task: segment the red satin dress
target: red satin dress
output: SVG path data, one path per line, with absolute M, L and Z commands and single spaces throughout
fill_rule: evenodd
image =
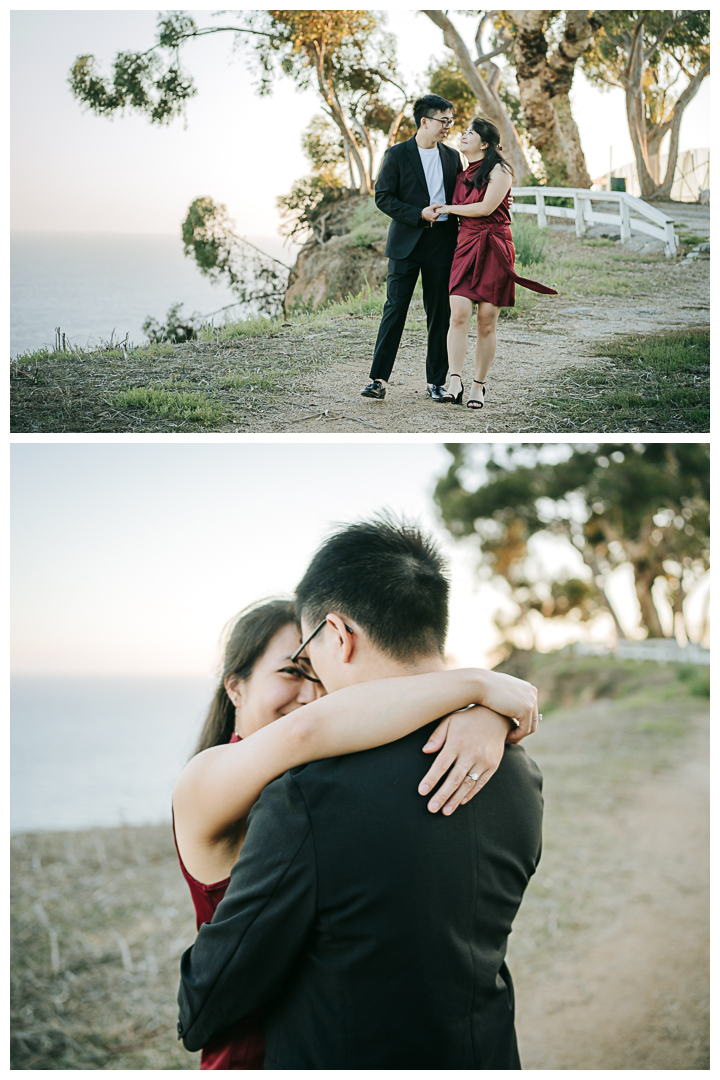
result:
M 451 269 L 449 294 L 463 296 L 475 302 L 488 302 L 498 307 L 515 306 L 515 283 L 536 292 L 557 295 L 557 291 L 532 280 L 519 277 L 514 270 L 515 252 L 512 235 L 508 194 L 492 214 L 481 217 L 458 216 L 459 226 L 458 240 Z M 487 182 L 478 190 L 472 180 L 482 161 L 470 163 L 467 169 L 458 175 L 453 197 L 453 205 L 467 205 L 483 201 L 487 189 Z
M 250 1016 L 241 1020 L 216 1040 L 202 1049 L 200 1070 L 263 1070 L 265 1051 L 262 1022 L 258 1017 Z M 181 871 L 188 884 L 196 914 L 196 920 L 198 931 L 203 923 L 211 920 L 226 891 L 230 878 L 208 885 L 199 882 L 190 875 L 184 866 L 175 840 Z M 229 742 L 240 742 L 239 736 L 233 734 Z

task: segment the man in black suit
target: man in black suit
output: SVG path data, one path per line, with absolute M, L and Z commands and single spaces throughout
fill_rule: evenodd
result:
M 540 772 L 521 747 L 507 744 L 499 769 L 471 801 L 448 815 L 429 813 L 425 800 L 415 793 L 428 764 L 423 750 L 434 723 L 389 745 L 292 769 L 267 787 L 250 814 L 246 840 L 222 904 L 183 957 L 178 1030 L 188 1050 L 199 1050 L 244 1016 L 259 1012 L 265 1021 L 266 1069 L 519 1069 L 515 1035 L 513 987 L 504 959 L 510 927 L 540 855 L 542 802 Z M 297 590 L 305 654 L 329 691 L 363 681 L 439 669 L 447 624 L 448 583 L 434 546 L 414 528 L 384 519 L 343 528 L 321 546 Z
M 386 151 L 376 184 L 375 199 L 377 207 L 391 218 L 385 251 L 388 258 L 387 299 L 378 333 L 370 375 L 371 383 L 361 392 L 365 397 L 384 398 L 388 380 L 394 364 L 418 274 L 422 274 L 423 301 L 427 318 L 428 340 L 426 363 L 427 393 L 438 402 L 451 400 L 443 386 L 448 371 L 447 342 L 450 315 L 449 294 L 450 271 L 457 238 L 457 218 L 453 215 L 439 215 L 430 208 L 433 203 L 451 204 L 457 175 L 464 168 L 458 151 L 444 145 L 453 123 L 454 104 L 439 96 L 430 94 L 416 100 L 413 110 L 417 133 L 407 141 L 397 144 Z

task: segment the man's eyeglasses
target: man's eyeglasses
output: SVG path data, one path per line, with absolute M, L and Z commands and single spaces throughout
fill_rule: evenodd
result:
M 443 127 L 448 128 L 452 127 L 454 124 L 454 120 L 450 119 L 435 117 L 426 117 L 430 120 L 434 120 L 442 125 Z
M 309 659 L 305 658 L 300 655 L 311 641 L 317 636 L 327 621 L 327 617 L 325 617 L 302 643 L 298 649 L 294 652 L 290 658 L 291 662 L 300 668 L 305 678 L 313 682 L 320 683 L 320 680 L 313 674 L 308 673 L 313 671 Z M 350 635 L 354 634 L 354 630 L 343 622 L 343 624 Z

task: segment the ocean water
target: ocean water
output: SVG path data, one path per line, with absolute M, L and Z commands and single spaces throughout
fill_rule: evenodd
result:
M 213 689 L 212 679 L 161 679 L 13 678 L 11 688 L 11 831 L 16 832 L 151 824 L 170 821 L 173 784 L 195 745 Z
M 53 344 L 57 325 L 74 344 L 84 346 L 99 339 L 108 340 L 114 329 L 116 340 L 128 333 L 130 342 L 140 343 L 146 339 L 141 326 L 148 314 L 162 322 L 171 304 L 182 303 L 184 312 L 206 315 L 236 301 L 229 289 L 214 285 L 201 275 L 193 260 L 185 257 L 179 236 L 128 234 L 92 234 L 16 232 L 11 234 L 11 356 Z M 290 266 L 295 262 L 298 246 L 287 247 L 280 236 L 247 236 L 257 247 Z M 228 314 L 237 319 L 244 311 L 238 306 Z M 222 322 L 225 315 L 217 315 L 215 323 Z

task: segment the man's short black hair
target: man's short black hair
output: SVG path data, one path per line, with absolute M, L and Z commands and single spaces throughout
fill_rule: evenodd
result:
M 419 130 L 422 117 L 433 117 L 436 113 L 446 111 L 450 109 L 454 111 L 455 106 L 449 101 L 438 95 L 432 94 L 428 94 L 416 100 L 413 107 L 413 113 L 416 126 Z
M 385 513 L 373 519 L 345 526 L 326 540 L 315 554 L 296 592 L 296 611 L 312 628 L 332 611 L 356 621 L 374 645 L 395 660 L 406 662 L 443 652 L 448 622 L 449 581 L 446 575 L 446 564 L 435 544 L 414 525 Z

